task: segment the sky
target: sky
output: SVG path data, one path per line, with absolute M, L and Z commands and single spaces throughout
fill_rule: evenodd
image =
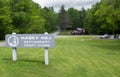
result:
M 65 9 L 67 10 L 67 9 L 72 7 L 79 10 L 83 7 L 86 9 L 91 8 L 91 6 L 97 2 L 101 1 L 99 0 L 32 0 L 35 2 L 39 4 L 42 8 L 46 6 L 47 7 L 54 7 L 54 9 L 57 13 L 58 12 L 62 4 L 63 6 L 64 4 Z

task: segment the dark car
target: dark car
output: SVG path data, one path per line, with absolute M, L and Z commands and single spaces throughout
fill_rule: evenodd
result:
M 70 33 L 73 35 L 81 35 L 85 33 L 85 30 L 81 28 L 77 28 Z

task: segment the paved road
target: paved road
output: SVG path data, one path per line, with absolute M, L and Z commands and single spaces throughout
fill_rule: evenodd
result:
M 0 47 L 5 46 L 5 42 L 0 42 Z
M 52 34 L 56 36 L 60 33 L 60 29 L 59 31 L 57 31 L 53 33 Z

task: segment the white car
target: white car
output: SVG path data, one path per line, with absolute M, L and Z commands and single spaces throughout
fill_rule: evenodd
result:
M 105 34 L 102 36 L 99 37 L 102 39 L 106 39 L 112 37 L 109 35 Z

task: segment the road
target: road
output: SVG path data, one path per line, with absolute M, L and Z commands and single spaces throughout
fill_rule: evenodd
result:
M 59 31 L 57 31 L 53 33 L 52 34 L 56 36 L 60 33 L 60 29 Z
M 0 42 L 0 47 L 1 47 L 5 46 L 5 42 Z

